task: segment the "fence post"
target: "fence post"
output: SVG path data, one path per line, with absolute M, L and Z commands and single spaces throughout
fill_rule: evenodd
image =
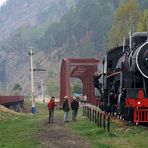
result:
M 94 108 L 92 111 L 92 120 L 94 123 Z
M 91 122 L 91 107 L 90 110 L 90 115 L 89 113 L 90 117 L 89 116 L 90 120 Z
M 97 126 L 101 127 L 100 126 L 100 112 L 98 110 L 97 117 Z
M 84 114 L 86 117 L 86 106 L 84 106 Z
M 83 109 L 83 114 L 82 112 L 83 115 L 88 117 L 90 121 L 94 121 L 97 126 L 101 128 L 103 127 L 105 131 L 106 129 L 109 133 L 110 129 L 110 116 L 105 114 L 105 113 L 97 111 L 98 110 L 92 109 L 90 108 L 92 107 L 86 106 L 84 104 Z
M 106 119 L 105 114 L 103 114 L 103 126 L 105 131 L 106 125 L 105 126 L 106 121 L 105 123 Z
M 107 130 L 109 133 L 110 129 L 110 116 L 108 116 L 107 119 Z
M 95 124 L 97 120 L 96 111 L 95 109 L 95 111 Z
M 82 116 L 86 115 L 85 114 L 84 112 L 86 111 L 84 111 L 85 107 L 84 105 L 83 107 Z
M 89 107 L 87 105 L 87 116 L 89 119 Z
M 100 128 L 102 128 L 102 113 L 100 113 Z

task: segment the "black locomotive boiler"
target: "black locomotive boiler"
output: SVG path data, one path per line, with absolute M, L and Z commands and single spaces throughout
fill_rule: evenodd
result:
M 105 55 L 103 60 L 102 81 L 100 85 L 98 79 L 101 75 L 95 75 L 94 78 L 94 84 L 98 89 L 102 95 L 103 103 L 102 107 L 105 111 L 106 112 L 110 112 L 112 115 L 115 112 L 120 115 L 125 119 L 136 123 L 137 124 L 140 122 L 148 122 L 148 49 L 147 32 L 137 32 L 132 34 L 132 36 L 128 39 L 126 41 L 124 45 L 119 47 L 116 47 L 108 51 Z

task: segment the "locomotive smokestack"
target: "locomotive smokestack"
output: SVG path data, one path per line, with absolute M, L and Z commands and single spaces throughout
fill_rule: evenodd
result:
M 123 39 L 123 53 L 125 50 L 125 36 Z
M 147 43 L 148 41 L 148 15 L 146 19 L 147 31 Z
M 129 34 L 129 45 L 131 51 L 132 48 L 132 34 L 130 29 Z

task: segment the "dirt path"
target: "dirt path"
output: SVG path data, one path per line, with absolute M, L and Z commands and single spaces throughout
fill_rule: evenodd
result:
M 68 129 L 65 126 L 65 124 L 70 124 L 68 123 L 64 123 L 62 118 L 60 117 L 56 117 L 55 122 L 52 124 L 47 123 L 47 121 L 43 123 L 43 130 L 39 133 L 37 135 L 41 142 L 45 147 L 46 148 L 90 148 L 90 146 L 86 141 L 86 140 L 78 135 L 77 135 L 73 133 Z

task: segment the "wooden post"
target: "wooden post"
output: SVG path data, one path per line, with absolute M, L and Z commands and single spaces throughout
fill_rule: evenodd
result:
M 89 116 L 90 120 L 91 122 L 91 112 L 91 108 L 89 109 L 90 111 L 89 113 L 90 117 Z
M 100 129 L 102 126 L 102 113 L 100 113 Z
M 107 130 L 109 133 L 110 129 L 110 116 L 108 116 L 107 119 Z
M 97 112 L 95 109 L 95 122 L 96 124 L 97 118 L 96 112 Z
M 101 127 L 100 126 L 100 112 L 98 110 L 97 117 L 97 126 Z
M 105 123 L 106 119 L 105 114 L 103 114 L 103 126 L 105 131 L 106 125 L 105 126 L 106 121 Z

